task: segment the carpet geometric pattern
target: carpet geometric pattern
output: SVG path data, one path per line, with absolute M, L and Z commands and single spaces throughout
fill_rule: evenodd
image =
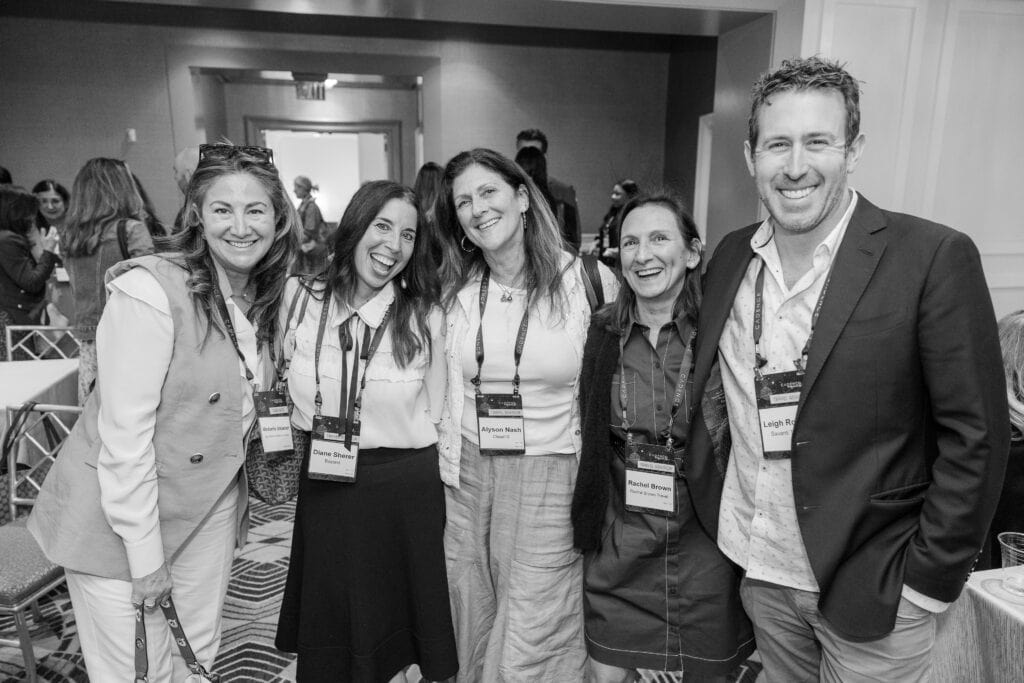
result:
M 294 509 L 294 502 L 271 507 L 252 499 L 250 510 L 251 523 L 247 545 L 235 559 L 223 613 L 223 638 L 214 671 L 221 674 L 224 683 L 245 682 L 291 683 L 296 679 L 294 655 L 277 651 L 273 643 L 281 597 L 287 573 Z M 30 618 L 40 679 L 54 683 L 89 683 L 80 651 L 74 617 L 66 588 L 62 586 L 49 594 L 39 602 L 44 623 L 38 625 Z M 26 680 L 20 648 L 0 646 L 0 683 L 9 683 Z M 680 674 L 671 672 L 642 672 L 641 680 L 645 683 L 678 683 Z M 748 662 L 735 674 L 737 683 L 752 683 L 760 670 L 760 664 Z M 12 617 L 2 617 L 0 621 L 0 637 L 15 637 Z

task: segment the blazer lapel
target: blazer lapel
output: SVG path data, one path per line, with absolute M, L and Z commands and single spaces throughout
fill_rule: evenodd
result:
M 760 224 L 756 224 L 740 231 L 734 244 L 730 245 L 728 251 L 717 253 L 712 260 L 716 264 L 714 269 L 709 268 L 704 285 L 704 298 L 699 317 L 694 370 L 694 391 L 696 396 L 702 392 L 712 366 L 717 356 L 719 341 L 733 304 L 736 294 L 746 272 L 747 267 L 754 253 L 750 246 L 750 237 Z M 722 259 L 721 265 L 717 259 Z
M 860 195 L 845 236 L 836 254 L 829 285 L 813 335 L 798 411 L 798 415 L 838 338 L 871 279 L 888 244 L 883 232 L 886 225 L 884 216 L 880 210 Z

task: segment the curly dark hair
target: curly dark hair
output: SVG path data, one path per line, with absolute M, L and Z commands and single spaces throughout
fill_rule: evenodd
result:
M 752 100 L 748 126 L 748 141 L 751 149 L 756 148 L 759 131 L 758 115 L 763 106 L 770 106 L 767 100 L 772 96 L 781 92 L 815 90 L 834 90 L 842 95 L 846 110 L 846 145 L 851 144 L 859 136 L 860 122 L 859 97 L 860 93 L 859 82 L 845 70 L 845 64 L 815 56 L 814 57 L 784 60 L 778 70 L 763 73 L 752 87 Z
M 161 255 L 182 264 L 189 271 L 188 288 L 197 308 L 222 335 L 226 333 L 220 320 L 210 312 L 214 309 L 214 289 L 217 285 L 214 265 L 204 234 L 201 211 L 207 192 L 216 180 L 227 175 L 246 174 L 255 179 L 270 196 L 275 218 L 275 235 L 270 249 L 251 271 L 249 281 L 255 285 L 255 299 L 246 316 L 255 325 L 259 341 L 271 342 L 275 337 L 278 309 L 283 295 L 288 272 L 298 247 L 299 219 L 275 167 L 263 160 L 239 151 L 226 158 L 207 158 L 200 161 L 189 183 L 182 212 L 182 226 L 180 231 L 166 238 L 161 244 L 169 253 Z

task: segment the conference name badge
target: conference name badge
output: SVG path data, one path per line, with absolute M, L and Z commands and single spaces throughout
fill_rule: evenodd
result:
M 790 371 L 755 376 L 755 389 L 757 397 L 758 414 L 763 454 L 766 459 L 786 459 L 792 456 L 792 441 L 804 375 L 803 371 Z
M 288 398 L 284 390 L 280 388 L 270 391 L 253 393 L 259 430 L 264 452 L 268 454 L 289 453 L 294 450 L 290 420 Z
M 525 451 L 525 435 L 523 414 L 522 397 L 516 394 L 477 394 L 476 405 L 480 451 L 482 455 L 523 455 Z
M 307 473 L 310 479 L 355 483 L 358 455 L 358 434 L 353 435 L 347 447 L 344 422 L 340 417 L 314 416 L 312 428 L 309 463 Z
M 55 278 L 58 283 L 70 283 L 70 277 L 68 272 L 65 267 L 61 266 L 57 266 L 54 270 L 54 274 Z
M 625 483 L 624 500 L 626 509 L 631 511 L 669 517 L 676 515 L 676 465 L 672 450 L 668 446 L 641 443 L 632 445 L 627 455 L 625 474 Z

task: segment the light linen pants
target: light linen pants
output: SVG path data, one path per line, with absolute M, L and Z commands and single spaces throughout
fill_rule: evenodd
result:
M 481 456 L 476 444 L 463 439 L 460 469 L 460 489 L 446 487 L 446 511 L 445 550 L 460 669 L 457 682 L 545 682 L 570 683 L 585 680 L 586 653 L 583 635 L 582 556 L 573 548 L 570 509 L 578 462 L 573 455 Z
M 221 638 L 221 611 L 226 594 L 236 539 L 236 510 L 239 494 L 237 484 L 225 496 L 170 567 L 173 582 L 172 595 L 182 626 L 199 662 L 210 670 L 216 657 Z M 67 582 L 90 683 L 121 683 L 134 680 L 134 653 L 135 621 L 130 582 L 67 571 Z M 145 612 L 149 665 L 149 682 L 154 683 L 181 683 L 189 673 L 173 640 L 162 611 L 158 607 Z

